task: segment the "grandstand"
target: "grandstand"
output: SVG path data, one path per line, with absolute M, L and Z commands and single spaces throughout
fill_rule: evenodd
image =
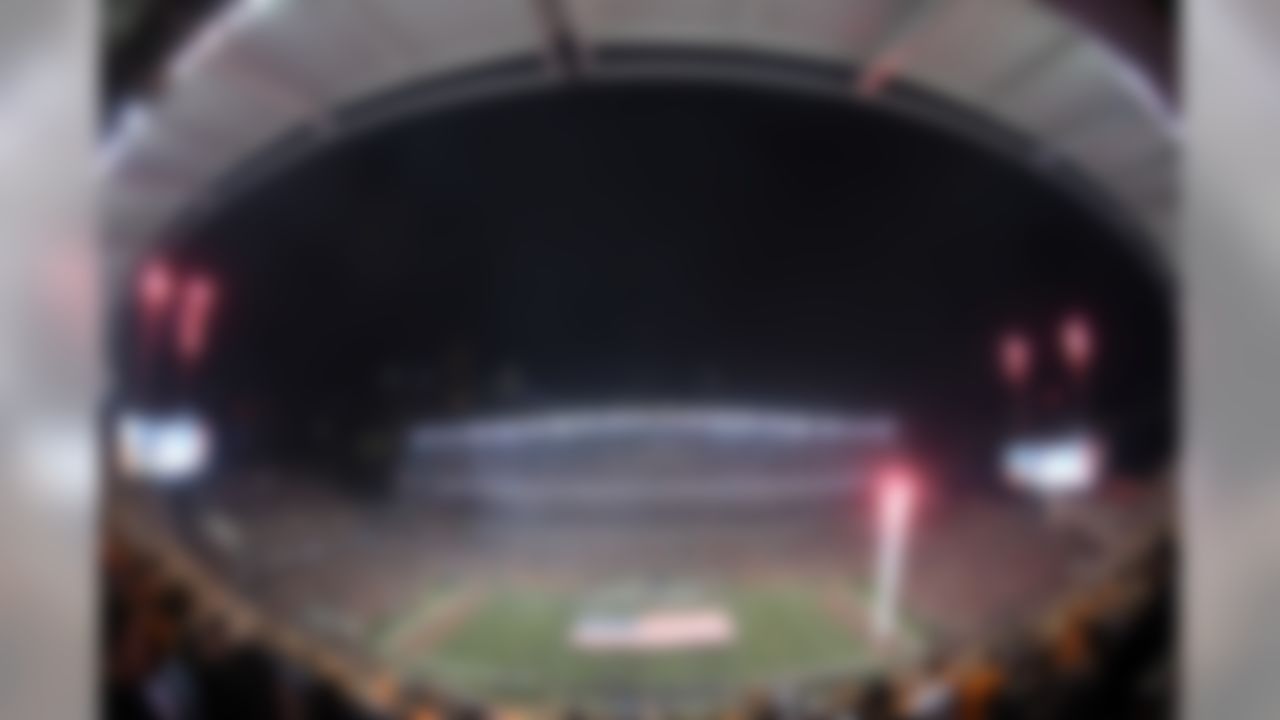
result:
M 582 434 L 505 431 L 503 450 L 472 445 L 491 434 L 464 431 L 450 438 L 419 432 L 392 497 L 367 498 L 277 470 L 247 471 L 201 489 L 195 516 L 139 493 L 126 504 L 180 536 L 238 595 L 279 623 L 292 626 L 357 667 L 456 695 L 532 707 L 562 707 L 571 702 L 609 712 L 642 703 L 706 710 L 761 687 L 792 691 L 907 665 L 943 648 L 984 644 L 1033 627 L 1061 599 L 1099 579 L 1136 539 L 1159 530 L 1166 518 L 1160 484 L 1134 483 L 1122 499 L 1099 494 L 1048 524 L 1042 508 L 1010 494 L 950 493 L 939 485 L 918 530 L 906 583 L 904 631 L 890 644 L 875 642 L 868 630 L 873 537 L 861 482 L 871 459 L 893 439 L 878 428 L 864 446 L 819 432 L 776 435 L 773 425 L 745 423 L 726 435 L 710 411 L 679 416 L 680 430 L 671 430 L 672 415 L 644 424 L 585 422 Z M 472 488 L 461 512 L 459 488 Z

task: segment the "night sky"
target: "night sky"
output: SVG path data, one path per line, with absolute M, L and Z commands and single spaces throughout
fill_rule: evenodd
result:
M 418 117 L 337 143 L 217 215 L 174 254 L 182 262 L 208 267 L 223 284 L 225 301 L 209 362 L 194 384 L 201 392 L 288 412 L 371 404 L 391 376 L 416 378 L 423 415 L 444 411 L 437 401 L 451 384 L 468 383 L 473 408 L 636 399 L 718 398 L 891 412 L 943 446 L 997 426 L 1006 404 L 994 371 L 992 344 L 999 329 L 1017 323 L 1038 331 L 1047 354 L 1056 317 L 1071 307 L 1095 316 L 1102 340 L 1098 411 L 1114 418 L 1167 416 L 1172 406 L 1173 343 L 1170 294 L 1115 232 L 1038 174 L 976 146 L 878 111 L 814 97 L 689 86 L 568 87 Z M 499 377 L 519 374 L 521 391 L 503 395 Z

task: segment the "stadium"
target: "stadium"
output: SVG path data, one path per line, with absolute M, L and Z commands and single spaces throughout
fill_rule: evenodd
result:
M 221 577 L 230 578 L 266 621 L 318 641 L 367 677 L 392 678 L 477 702 L 542 709 L 574 707 L 614 715 L 646 710 L 706 714 L 763 687 L 792 694 L 919 663 L 938 648 L 1009 642 L 1036 629 L 1064 605 L 1106 586 L 1168 529 L 1169 509 L 1162 483 L 1123 480 L 1047 522 L 1044 506 L 999 492 L 975 497 L 930 487 L 913 546 L 899 626 L 890 638 L 874 633 L 874 467 L 894 449 L 891 424 L 721 409 L 636 409 L 559 413 L 419 430 L 402 474 L 376 501 L 268 471 L 221 481 L 170 507 L 139 496 L 127 527 L 167 527 Z
M 114 112 L 106 138 L 110 389 L 102 410 L 105 709 L 108 717 L 477 718 L 1164 718 L 1171 709 L 1176 548 L 1173 273 L 1169 242 L 1175 138 L 1158 66 L 1057 3 L 805 2 L 354 2 L 213 2 L 208 15 L 140 15 L 137 44 L 108 79 Z

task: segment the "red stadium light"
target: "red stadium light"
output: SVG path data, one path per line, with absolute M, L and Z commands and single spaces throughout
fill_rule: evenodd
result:
M 895 466 L 886 470 L 876 483 L 874 500 L 876 509 L 877 524 L 881 532 L 891 532 L 895 529 L 905 527 L 909 524 L 919 500 L 920 493 L 919 482 L 910 470 L 901 466 Z
M 138 298 L 143 311 L 148 317 L 154 317 L 161 313 L 172 301 L 176 288 L 176 281 L 172 268 L 166 263 L 159 261 L 151 261 L 144 266 L 138 276 L 137 285 Z
M 1034 360 L 1034 351 L 1031 341 L 1024 335 L 1018 332 L 1009 332 L 1001 337 L 998 346 L 998 363 L 1003 377 L 1009 384 L 1018 387 L 1025 385 L 1031 376 Z
M 1080 313 L 1073 313 L 1063 320 L 1059 333 L 1059 345 L 1065 362 L 1070 369 L 1078 374 L 1085 374 L 1092 363 L 1096 350 L 1093 330 L 1087 318 Z
M 217 288 L 213 281 L 206 276 L 198 275 L 189 279 L 184 286 L 179 311 L 176 343 L 179 355 L 189 364 L 197 362 L 204 354 L 207 346 L 210 322 L 217 302 Z

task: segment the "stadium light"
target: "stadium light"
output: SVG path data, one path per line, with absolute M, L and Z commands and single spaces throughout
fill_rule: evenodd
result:
M 179 310 L 177 333 L 177 349 L 182 359 L 189 364 L 194 364 L 202 357 L 206 349 L 211 318 L 217 301 L 217 287 L 208 276 L 198 275 L 189 279 L 183 287 L 183 293 Z
M 139 273 L 137 281 L 138 300 L 145 316 L 149 319 L 157 317 L 171 301 L 175 290 L 175 278 L 171 267 L 164 262 L 152 260 L 145 265 Z
M 1009 384 L 1015 387 L 1022 387 L 1030 378 L 1034 361 L 1034 351 L 1031 342 L 1023 333 L 1012 331 L 1005 334 L 1000 338 L 997 351 L 999 367 L 1002 375 Z
M 1087 318 L 1079 313 L 1072 313 L 1063 320 L 1059 332 L 1059 343 L 1063 358 L 1067 366 L 1078 375 L 1084 375 L 1088 370 L 1093 360 L 1096 348 L 1093 330 Z
M 914 473 L 904 466 L 894 466 L 885 471 L 874 486 L 876 537 L 875 585 L 872 612 L 872 635 L 878 642 L 890 639 L 896 634 L 899 622 L 901 585 L 908 547 L 911 521 L 918 503 L 920 491 L 919 482 Z
M 138 271 L 135 280 L 136 306 L 140 326 L 138 350 L 144 358 L 150 355 L 154 350 L 164 323 L 170 312 L 176 291 L 177 278 L 174 270 L 170 264 L 162 260 L 153 258 L 144 263 Z

